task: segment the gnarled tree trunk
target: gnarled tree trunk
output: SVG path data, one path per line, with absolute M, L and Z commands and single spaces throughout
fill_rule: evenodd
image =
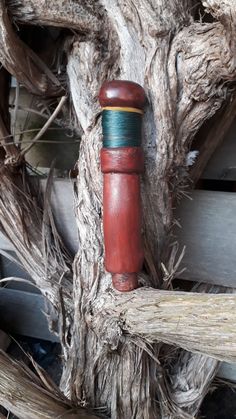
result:
M 168 393 L 165 372 L 156 360 L 162 348 L 158 344 L 151 348 L 138 339 L 124 333 L 118 322 L 111 316 L 94 319 L 94 306 L 102 305 L 106 313 L 105 295 L 110 284 L 110 276 L 103 272 L 103 243 L 101 227 L 101 193 L 102 183 L 99 161 L 99 152 L 101 145 L 101 129 L 97 99 L 98 90 L 104 80 L 113 78 L 128 79 L 139 83 L 145 88 L 149 102 L 144 118 L 144 134 L 143 143 L 146 165 L 142 193 L 144 212 L 144 235 L 146 246 L 146 258 L 149 274 L 146 284 L 155 287 L 166 287 L 175 273 L 175 263 L 173 259 L 170 234 L 173 223 L 173 212 L 174 200 L 185 186 L 187 174 L 187 155 L 192 139 L 204 120 L 213 115 L 223 102 L 228 90 L 227 82 L 235 78 L 234 51 L 227 19 L 231 20 L 233 15 L 224 14 L 224 22 L 203 23 L 194 20 L 194 6 L 192 2 L 142 1 L 116 1 L 112 3 L 103 0 L 105 29 L 102 41 L 103 49 L 97 39 L 75 43 L 69 57 L 68 70 L 71 91 L 76 113 L 84 131 L 80 151 L 78 184 L 77 216 L 81 247 L 74 263 L 75 319 L 73 350 L 78 355 L 72 368 L 75 374 L 71 381 L 76 383 L 76 397 L 85 397 L 91 405 L 106 405 L 113 417 L 154 417 L 172 413 L 175 418 L 178 411 L 174 398 L 170 399 L 170 405 L 164 403 Z M 161 264 L 164 264 L 168 273 L 166 278 L 161 270 Z M 114 301 L 119 303 L 120 296 L 113 293 Z
M 99 154 L 101 146 L 101 112 L 98 102 L 98 92 L 104 80 L 117 78 L 134 81 L 144 86 L 148 100 L 144 120 L 143 146 L 145 154 L 145 172 L 142 182 L 146 274 L 140 274 L 140 282 L 146 286 L 156 288 L 169 288 L 178 268 L 177 248 L 172 245 L 173 209 L 176 200 L 185 190 L 188 179 L 188 154 L 192 139 L 204 121 L 212 116 L 222 105 L 233 88 L 230 83 L 236 78 L 235 40 L 236 7 L 230 1 L 206 0 L 201 2 L 212 17 L 205 22 L 199 19 L 199 4 L 193 0 L 170 1 L 158 0 L 105 0 L 81 2 L 51 2 L 46 16 L 44 1 L 18 0 L 9 0 L 8 5 L 13 18 L 21 22 L 29 22 L 29 15 L 33 24 L 49 24 L 77 29 L 67 49 L 69 87 L 79 126 L 83 133 L 79 152 L 76 210 L 80 246 L 73 265 L 73 298 L 70 293 L 63 308 L 64 326 L 61 337 L 65 358 L 61 388 L 70 399 L 96 407 L 112 418 L 188 418 L 195 414 L 217 367 L 217 360 L 179 350 L 175 355 L 175 368 L 171 371 L 166 369 L 170 349 L 159 341 L 161 333 L 151 331 L 148 336 L 121 312 L 131 307 L 125 297 L 111 289 L 111 277 L 104 270 L 103 256 L 102 213 L 102 178 L 100 169 Z M 46 85 L 38 81 L 35 87 L 38 94 L 58 95 L 62 92 L 60 82 L 37 61 L 27 47 L 21 46 L 30 59 L 24 61 L 23 65 L 34 65 L 34 71 L 21 76 L 20 81 L 29 88 L 40 69 L 46 71 L 42 79 L 47 81 Z M 18 56 L 9 55 L 6 48 L 2 48 L 1 60 L 8 70 L 16 74 Z M 146 310 L 152 312 L 153 300 L 140 289 L 127 297 L 141 302 L 142 293 L 147 296 Z M 49 297 L 59 312 L 61 308 L 56 304 L 55 286 L 45 292 L 43 281 L 38 281 L 43 293 Z M 181 335 L 175 344 L 198 352 L 198 346 L 183 344 L 185 336 Z M 203 366 L 204 378 L 192 379 L 200 362 Z M 2 27 L 11 34 L 5 14 L 2 11 Z M 65 299 L 67 283 L 56 287 L 61 290 L 61 298 Z M 207 351 L 200 351 L 222 359 L 217 351 Z M 6 46 L 7 39 L 5 31 L 0 41 Z M 153 298 L 158 302 L 158 291 L 152 291 Z M 164 342 L 174 343 L 173 339 L 163 338 Z M 181 383 L 180 376 L 185 378 L 186 386 Z M 110 306 L 116 307 L 118 314 L 113 311 Z

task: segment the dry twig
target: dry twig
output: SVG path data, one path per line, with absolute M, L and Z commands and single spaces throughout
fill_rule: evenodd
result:
M 208 355 L 219 360 L 231 362 L 236 362 L 236 332 L 235 328 L 236 314 L 236 294 L 209 294 L 185 292 L 155 290 L 150 288 L 142 288 L 131 293 L 121 295 L 111 294 L 105 298 L 104 305 L 106 315 L 110 314 L 113 323 L 116 316 L 117 323 L 121 330 L 128 332 L 132 336 L 142 337 L 148 343 L 161 342 L 181 347 L 186 350 L 203 354 Z M 96 325 L 102 321 L 95 314 L 94 323 Z
M 66 96 L 62 96 L 56 108 L 50 117 L 34 138 L 29 146 L 22 150 L 20 154 L 22 159 L 26 154 L 26 153 L 30 151 L 31 149 L 43 135 L 52 123 L 58 114 L 61 110 L 63 106 L 66 101 L 67 97 Z

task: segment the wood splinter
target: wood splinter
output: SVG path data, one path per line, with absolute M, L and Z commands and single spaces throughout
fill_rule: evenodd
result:
M 103 136 L 103 147 L 101 151 L 101 169 L 104 175 L 103 196 L 103 219 L 105 254 L 105 266 L 107 271 L 112 273 L 112 284 L 120 292 L 130 291 L 138 287 L 138 273 L 142 268 L 144 256 L 141 233 L 142 217 L 140 190 L 140 175 L 144 169 L 144 159 L 141 144 L 141 129 L 143 109 L 145 104 L 145 92 L 141 86 L 133 82 L 113 80 L 104 83 L 100 91 L 99 100 L 103 110 L 102 118 Z

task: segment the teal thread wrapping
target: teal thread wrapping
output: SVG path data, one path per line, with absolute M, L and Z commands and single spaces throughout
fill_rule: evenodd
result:
M 103 140 L 103 147 L 107 148 L 126 147 L 141 147 L 141 133 L 142 115 L 138 113 L 132 112 L 121 111 L 113 110 L 103 110 L 102 118 Z

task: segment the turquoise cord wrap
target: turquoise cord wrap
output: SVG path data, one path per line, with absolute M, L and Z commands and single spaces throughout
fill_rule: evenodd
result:
M 103 147 L 107 148 L 126 147 L 141 147 L 141 133 L 142 115 L 138 113 L 134 112 L 121 111 L 115 110 L 103 110 L 102 117 L 103 139 Z

